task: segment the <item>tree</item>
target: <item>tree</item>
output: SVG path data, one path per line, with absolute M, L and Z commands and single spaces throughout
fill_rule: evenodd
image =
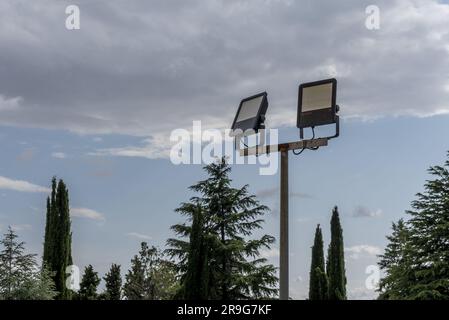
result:
M 135 255 L 131 262 L 131 268 L 125 277 L 126 281 L 123 288 L 124 296 L 129 300 L 143 300 L 145 296 L 144 282 L 145 280 L 145 273 L 139 256 Z
M 44 238 L 43 265 L 52 272 L 56 288 L 59 293 L 58 299 L 71 299 L 71 291 L 65 286 L 66 278 L 66 270 L 67 266 L 72 265 L 71 244 L 71 225 L 69 207 L 69 201 L 68 190 L 62 179 L 57 184 L 54 176 L 52 182 L 52 187 L 51 198 L 47 198 L 47 208 L 45 234 Z
M 406 224 L 402 218 L 396 223 L 392 223 L 392 234 L 387 236 L 388 244 L 383 255 L 380 255 L 379 265 L 385 276 L 379 281 L 379 299 L 402 300 L 410 296 L 410 291 L 412 284 L 415 280 L 411 271 L 413 258 L 410 254 L 409 231 Z
M 106 290 L 104 295 L 106 300 L 121 300 L 122 281 L 120 269 L 120 265 L 114 264 L 112 264 L 110 269 L 108 273 L 104 276 L 105 286 Z
M 272 298 L 278 291 L 273 287 L 277 284 L 274 266 L 266 263 L 266 259 L 260 257 L 260 249 L 269 247 L 275 240 L 273 236 L 265 235 L 259 238 L 247 239 L 252 236 L 254 231 L 262 228 L 263 220 L 259 217 L 269 210 L 266 206 L 260 205 L 255 196 L 249 194 L 247 185 L 239 189 L 231 187 L 231 180 L 229 176 L 231 169 L 224 158 L 204 168 L 208 175 L 207 179 L 190 187 L 190 189 L 200 195 L 191 198 L 190 202 L 182 203 L 177 211 L 193 223 L 173 225 L 172 230 L 182 239 L 169 239 L 167 252 L 174 258 L 178 259 L 184 293 L 181 298 L 228 299 Z M 190 288 L 190 284 L 194 284 L 193 295 L 186 293 Z
M 146 242 L 142 242 L 139 255 L 135 255 L 131 262 L 131 267 L 126 276 L 126 281 L 123 288 L 126 299 L 131 300 L 155 300 L 170 299 L 177 287 L 176 275 L 173 264 L 165 260 L 162 252 L 153 246 L 150 248 Z
M 89 266 L 85 267 L 84 273 L 82 279 L 80 283 L 79 298 L 81 300 L 96 300 L 97 298 L 97 288 L 100 282 L 100 279 L 97 272 L 95 272 L 92 265 L 87 265 Z
M 338 208 L 336 207 L 332 211 L 331 226 L 331 240 L 328 251 L 327 267 L 326 267 L 329 286 L 328 289 L 328 298 L 331 300 L 346 300 L 346 284 L 345 267 L 344 256 L 343 233 L 340 222 Z
M 310 273 L 309 296 L 309 300 L 326 300 L 328 293 L 328 281 L 327 276 L 325 272 L 325 265 L 323 244 L 323 240 L 320 225 L 318 225 L 315 233 L 314 244 L 312 248 L 312 257 Z
M 51 278 L 51 274 L 47 269 L 43 268 L 39 270 L 35 258 L 36 254 L 25 254 L 25 243 L 17 241 L 18 236 L 10 226 L 0 242 L 4 249 L 0 252 L 0 299 L 17 300 L 29 300 L 34 299 L 45 300 L 52 299 L 56 294 L 54 288 L 54 284 Z
M 411 203 L 412 209 L 405 212 L 411 217 L 408 221 L 393 226 L 393 234 L 388 238 L 389 242 L 385 253 L 381 258 L 380 266 L 385 272 L 385 277 L 380 281 L 381 298 L 390 299 L 417 299 L 422 300 L 449 299 L 449 170 L 449 151 L 448 157 L 443 166 L 432 166 L 428 171 L 435 179 L 426 181 L 423 193 L 417 193 L 417 199 Z
M 55 286 L 52 278 L 52 274 L 46 267 L 42 267 L 39 271 L 36 263 L 36 271 L 29 274 L 29 276 L 24 281 L 22 286 L 17 290 L 15 295 L 15 299 L 20 300 L 52 300 L 58 294 L 55 290 Z
M 190 208 L 193 209 L 192 214 L 192 223 L 187 258 L 189 263 L 184 263 L 181 265 L 186 265 L 187 269 L 184 274 L 182 280 L 182 285 L 179 293 L 179 297 L 188 300 L 204 300 L 208 298 L 209 279 L 210 275 L 208 272 L 208 258 L 207 241 L 205 241 L 204 218 L 203 209 L 200 204 L 196 204 Z

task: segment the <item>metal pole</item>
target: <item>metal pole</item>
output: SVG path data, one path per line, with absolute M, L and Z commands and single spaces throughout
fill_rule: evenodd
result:
M 288 213 L 289 207 L 288 203 L 289 201 L 288 178 L 288 149 L 283 148 L 281 150 L 281 161 L 280 184 L 280 300 L 288 300 L 289 296 L 289 278 L 288 235 Z

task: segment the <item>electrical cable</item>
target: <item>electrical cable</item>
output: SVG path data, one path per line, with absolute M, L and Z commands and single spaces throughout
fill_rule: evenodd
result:
M 294 150 L 292 150 L 294 155 L 300 155 L 306 148 L 305 144 L 304 147 L 298 152 L 297 152 Z M 315 139 L 315 135 L 314 126 L 311 127 L 312 131 L 312 138 L 309 140 L 313 140 Z M 315 151 L 319 149 L 319 147 L 312 147 L 308 149 L 313 150 Z

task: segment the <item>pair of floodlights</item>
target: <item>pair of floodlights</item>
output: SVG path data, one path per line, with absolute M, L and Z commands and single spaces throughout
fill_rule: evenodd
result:
M 333 78 L 312 82 L 304 83 L 299 86 L 298 95 L 297 126 L 300 130 L 300 138 L 303 139 L 303 132 L 304 128 L 326 125 L 332 124 L 336 124 L 336 131 L 335 135 L 327 138 L 339 137 L 339 117 L 337 114 L 339 110 L 336 100 L 337 80 Z M 232 132 L 231 134 L 237 138 L 257 133 L 261 130 L 265 129 L 265 117 L 268 107 L 267 93 L 264 92 L 244 99 L 240 103 L 240 104 L 231 128 Z

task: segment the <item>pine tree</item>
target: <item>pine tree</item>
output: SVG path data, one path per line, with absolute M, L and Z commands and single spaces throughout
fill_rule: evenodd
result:
M 34 299 L 45 300 L 51 299 L 57 294 L 54 290 L 54 284 L 51 278 L 51 275 L 46 268 L 39 270 L 35 258 L 36 254 L 25 254 L 25 243 L 17 241 L 18 236 L 10 226 L 7 232 L 0 241 L 3 248 L 0 252 L 0 300 L 4 299 L 13 300 L 30 300 Z
M 80 300 L 96 300 L 97 298 L 97 288 L 100 282 L 100 279 L 97 272 L 95 272 L 92 265 L 87 265 L 89 266 L 85 267 L 84 273 L 81 281 L 80 284 L 79 296 Z
M 255 299 L 272 297 L 278 292 L 274 287 L 277 283 L 274 266 L 266 264 L 266 259 L 259 257 L 261 248 L 269 248 L 274 241 L 273 236 L 265 235 L 258 239 L 245 239 L 252 235 L 255 230 L 262 228 L 263 220 L 259 218 L 269 209 L 265 206 L 260 205 L 256 198 L 248 193 L 248 185 L 238 189 L 231 187 L 231 180 L 229 176 L 231 169 L 224 158 L 204 168 L 208 175 L 207 179 L 194 185 L 190 189 L 199 194 L 186 203 L 181 204 L 177 211 L 192 221 L 198 211 L 197 205 L 201 205 L 202 217 L 202 226 L 195 226 L 195 232 L 192 224 L 180 224 L 172 226 L 172 230 L 179 236 L 186 239 L 168 239 L 169 248 L 167 252 L 181 261 L 179 271 L 184 274 L 182 287 L 186 288 L 187 281 L 195 282 L 195 297 L 211 299 Z M 194 252 L 193 241 L 202 242 L 199 248 L 205 252 Z M 196 267 L 201 267 L 202 272 L 199 280 L 192 271 Z
M 52 180 L 52 190 L 50 199 L 47 197 L 47 208 L 45 234 L 44 238 L 43 265 L 47 268 L 54 274 L 53 278 L 55 283 L 56 289 L 59 292 L 58 299 L 71 299 L 71 291 L 67 289 L 65 284 L 66 280 L 66 267 L 72 264 L 71 247 L 71 227 L 69 207 L 69 200 L 68 191 L 65 184 L 61 179 L 57 184 L 55 176 Z
M 315 233 L 314 244 L 312 248 L 312 257 L 310 273 L 309 296 L 309 300 L 326 300 L 328 293 L 328 281 L 327 276 L 325 272 L 325 265 L 322 234 L 321 230 L 320 225 L 318 225 Z
M 411 218 L 401 226 L 397 225 L 393 229 L 393 233 L 389 240 L 390 242 L 385 253 L 381 258 L 380 266 L 384 269 L 386 276 L 380 281 L 381 298 L 390 299 L 418 299 L 422 300 L 449 299 L 449 171 L 449 151 L 448 158 L 443 166 L 433 166 L 427 171 L 436 178 L 425 182 L 425 192 L 417 194 L 417 200 L 412 202 L 412 209 L 406 212 Z
M 138 255 L 135 255 L 131 262 L 131 268 L 128 272 L 125 277 L 126 281 L 123 287 L 124 296 L 125 296 L 127 300 L 143 300 L 145 297 L 145 287 L 144 289 L 145 273 L 141 261 Z
M 388 244 L 383 255 L 380 256 L 379 266 L 384 272 L 384 277 L 380 280 L 379 287 L 379 299 L 401 300 L 410 297 L 410 290 L 415 280 L 411 271 L 413 258 L 410 254 L 409 231 L 406 224 L 402 218 L 396 223 L 392 223 L 392 234 L 387 236 Z
M 110 269 L 103 279 L 104 279 L 105 283 L 105 299 L 108 300 L 120 300 L 121 298 L 122 282 L 120 270 L 120 265 L 114 264 L 112 264 Z
M 52 277 L 52 273 L 44 267 L 37 271 L 37 263 L 36 265 L 36 272 L 30 273 L 23 283 L 23 285 L 17 290 L 15 295 L 15 299 L 20 300 L 52 300 L 58 294 L 55 290 L 55 286 Z
M 331 300 L 346 300 L 346 284 L 345 267 L 344 256 L 343 233 L 340 222 L 338 208 L 335 207 L 332 214 L 331 223 L 331 241 L 329 246 L 327 264 L 326 268 L 329 286 L 328 289 L 328 298 Z
M 158 250 L 153 246 L 150 248 L 146 242 L 142 242 L 139 254 L 135 256 L 131 262 L 131 268 L 126 276 L 126 282 L 124 286 L 124 294 L 128 300 L 151 300 L 156 299 L 156 287 L 153 276 L 155 268 L 160 259 Z

